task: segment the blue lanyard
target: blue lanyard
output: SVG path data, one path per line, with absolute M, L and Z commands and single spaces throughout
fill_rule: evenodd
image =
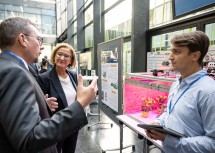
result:
M 23 64 L 25 67 L 25 65 L 22 59 L 17 55 L 9 51 L 5 50 L 1 51 L 7 54 L 11 55 L 17 58 L 19 62 Z
M 172 112 L 175 106 L 178 101 L 182 96 L 185 92 L 187 92 L 188 89 L 195 83 L 200 79 L 208 74 L 204 74 L 200 76 L 196 79 L 190 83 L 190 84 L 182 93 L 178 98 L 174 104 L 172 108 L 171 105 L 172 107 L 172 98 L 171 98 L 169 106 L 169 114 Z

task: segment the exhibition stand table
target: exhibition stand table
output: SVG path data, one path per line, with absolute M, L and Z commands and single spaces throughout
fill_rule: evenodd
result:
M 118 115 L 117 118 L 119 120 L 120 126 L 120 153 L 122 153 L 123 145 L 123 124 L 125 125 L 136 133 L 143 138 L 143 153 L 149 153 L 149 145 L 151 141 L 156 147 L 161 148 L 162 146 L 162 145 L 161 141 L 158 140 L 156 141 L 146 136 L 145 130 L 144 129 L 137 126 L 137 124 L 143 123 L 143 122 L 137 119 L 132 115 Z M 145 123 L 149 123 L 154 119 L 152 118 L 146 118 L 144 122 Z

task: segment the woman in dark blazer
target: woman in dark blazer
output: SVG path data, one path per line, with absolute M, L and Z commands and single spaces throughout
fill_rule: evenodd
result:
M 49 97 L 53 97 L 57 98 L 58 108 L 54 109 L 55 113 L 56 112 L 60 110 L 63 109 L 75 101 L 76 97 L 77 87 L 77 73 L 70 70 L 68 69 L 73 68 L 76 66 L 76 56 L 73 47 L 68 44 L 64 43 L 60 43 L 62 44 L 57 45 L 55 49 L 53 50 L 50 58 L 50 62 L 54 64 L 54 67 L 49 71 L 43 73 L 39 75 L 37 80 L 42 89 L 44 93 L 44 94 L 48 94 Z M 74 131 L 74 133 L 70 136 L 66 138 L 62 141 L 57 144 L 57 148 L 59 153 L 70 153 L 74 153 L 75 151 L 78 134 L 78 131 Z M 56 106 L 54 106 L 50 108 L 54 108 Z

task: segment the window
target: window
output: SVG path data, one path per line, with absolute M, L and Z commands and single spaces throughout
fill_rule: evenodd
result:
M 105 11 L 107 9 L 118 1 L 120 0 L 105 0 L 104 3 L 105 7 Z
M 85 48 L 93 47 L 93 24 L 91 24 L 85 28 Z
M 210 46 L 213 47 L 215 47 L 215 21 L 214 23 L 208 24 L 205 26 L 205 32 L 209 38 L 210 42 Z
M 168 51 L 170 47 L 171 44 L 170 41 L 173 36 L 177 34 L 189 32 L 196 31 L 196 27 L 192 27 L 190 28 L 181 30 L 172 32 L 159 35 L 153 36 L 152 39 L 152 47 L 151 51 L 155 52 L 158 51 Z
M 93 5 L 91 5 L 85 12 L 85 25 L 86 25 L 92 21 L 93 21 Z
M 108 11 L 105 15 L 105 41 L 116 38 L 122 36 L 130 35 L 131 33 L 131 27 L 132 9 L 132 1 L 130 0 L 126 0 L 122 2 L 117 6 L 112 9 L 113 10 Z

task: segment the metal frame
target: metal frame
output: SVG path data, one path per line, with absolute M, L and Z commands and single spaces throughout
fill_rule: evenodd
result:
M 122 69 L 123 63 L 123 38 L 121 37 L 113 40 L 98 44 L 97 56 L 98 60 L 98 74 L 99 80 L 98 80 L 99 98 L 98 107 L 111 119 L 116 123 L 119 124 L 119 122 L 116 118 L 116 115 L 121 115 L 123 112 L 122 106 L 123 102 L 123 88 L 121 88 L 123 84 L 123 67 Z M 102 102 L 102 96 L 101 98 L 102 92 L 102 84 L 101 80 L 102 76 L 101 71 L 101 52 L 102 50 L 106 50 L 109 48 L 114 48 L 117 47 L 118 51 L 118 89 L 118 111 L 116 112 L 113 110 L 108 106 Z

